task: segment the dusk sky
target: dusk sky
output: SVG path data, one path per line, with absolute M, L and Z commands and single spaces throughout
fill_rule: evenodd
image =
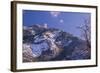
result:
M 42 25 L 47 24 L 49 28 L 56 28 L 70 33 L 74 35 L 75 36 L 82 38 L 81 36 L 82 32 L 78 29 L 77 28 L 78 26 L 82 26 L 84 24 L 84 20 L 86 20 L 86 19 L 90 21 L 91 15 L 90 13 L 86 13 L 72 12 L 61 12 L 47 11 L 41 11 L 27 10 L 23 10 L 23 25 L 26 26 L 30 26 L 36 24 L 34 25 L 38 24 Z

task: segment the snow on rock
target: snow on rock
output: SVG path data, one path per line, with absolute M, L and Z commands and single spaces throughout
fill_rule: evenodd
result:
M 73 35 L 70 34 L 66 32 L 64 32 L 58 29 L 53 28 L 49 28 L 49 26 L 47 29 L 47 24 L 45 24 L 45 29 L 44 26 L 39 25 L 35 25 L 28 27 L 25 26 L 24 29 L 23 35 L 24 33 L 23 39 L 24 43 L 23 41 L 23 61 L 26 62 L 42 61 L 57 60 L 71 60 L 86 59 L 86 58 L 89 59 L 90 54 L 88 50 L 83 50 L 87 47 L 84 46 L 86 46 L 85 41 L 73 36 Z
M 33 55 L 32 51 L 30 47 L 31 46 L 27 44 L 23 44 L 23 62 L 32 62 L 33 60 Z
M 48 49 L 49 47 L 47 43 L 45 42 L 38 44 L 31 44 L 32 54 L 33 52 L 34 57 L 39 57 L 42 53 L 42 51 L 44 51 Z
M 44 36 L 45 38 L 45 40 L 47 40 L 49 44 L 50 48 L 50 50 L 51 50 L 53 55 L 51 56 L 53 57 L 57 56 L 61 51 L 61 47 L 60 49 L 55 43 L 55 38 L 54 40 L 55 35 L 53 33 L 49 32 L 45 32 Z

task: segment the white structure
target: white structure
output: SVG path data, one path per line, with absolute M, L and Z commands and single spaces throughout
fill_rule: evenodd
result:
M 47 28 L 48 27 L 46 23 L 44 24 L 44 28 Z

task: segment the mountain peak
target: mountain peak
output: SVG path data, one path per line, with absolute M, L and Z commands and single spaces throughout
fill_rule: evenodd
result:
M 33 60 L 36 59 L 35 61 L 48 61 L 52 60 L 50 61 L 59 60 L 68 60 L 81 59 L 85 59 L 90 58 L 90 54 L 85 52 L 88 50 L 86 50 L 86 46 L 85 41 L 78 38 L 67 32 L 65 32 L 59 29 L 54 28 L 50 28 L 46 25 L 48 24 L 41 25 L 37 24 L 38 25 L 27 26 L 23 27 L 23 44 L 24 46 L 23 51 L 25 47 L 25 49 L 28 49 L 27 45 L 24 45 L 25 44 L 26 44 L 27 42 L 30 47 L 28 52 L 28 54 L 30 50 L 31 52 L 30 51 L 31 55 L 33 52 L 32 58 L 33 56 Z M 81 54 L 81 58 L 80 56 Z M 24 51 L 23 52 L 24 54 Z

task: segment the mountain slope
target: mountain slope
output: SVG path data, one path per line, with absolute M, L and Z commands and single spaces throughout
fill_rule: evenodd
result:
M 78 38 L 69 33 L 63 31 L 58 29 L 52 28 L 46 28 L 42 26 L 38 25 L 34 25 L 30 26 L 25 26 L 23 29 L 23 53 L 24 54 L 23 57 L 23 59 L 24 57 L 23 62 L 27 62 L 24 59 L 26 58 L 25 54 L 27 54 L 26 51 L 24 51 L 26 49 L 30 49 L 27 51 L 28 53 L 28 54 L 30 53 L 30 55 L 32 59 L 29 58 L 30 62 L 33 61 L 50 61 L 65 60 L 73 60 L 86 59 L 90 59 L 90 55 L 89 51 L 91 50 L 87 50 L 86 44 L 85 44 L 86 42 L 85 41 Z M 27 47 L 27 45 L 29 46 L 31 47 Z M 30 51 L 29 53 L 28 51 L 31 50 Z

